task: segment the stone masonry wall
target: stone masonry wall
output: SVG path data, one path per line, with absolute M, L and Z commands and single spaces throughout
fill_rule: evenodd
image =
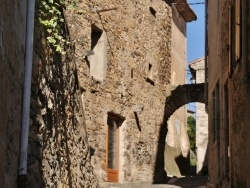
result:
M 208 143 L 208 116 L 206 112 L 205 105 L 205 104 L 200 103 L 196 103 L 196 142 L 197 152 L 197 167 L 196 169 L 197 173 L 201 172 L 204 167 L 204 170 L 207 168 L 207 159 L 208 153 L 207 149 Z M 196 70 L 196 83 L 204 83 L 205 72 L 204 67 L 204 61 L 201 67 L 201 68 Z M 200 64 L 202 63 L 201 61 Z
M 17 187 L 16 182 L 17 179 L 20 136 L 19 136 L 21 124 L 21 115 L 22 93 L 24 66 L 25 40 L 26 10 L 26 1 L 22 0 L 16 2 L 14 1 L 4 0 L 0 2 L 0 83 L 1 87 L 0 92 L 0 154 L 0 186 L 6 188 L 13 188 Z
M 205 172 L 207 169 L 207 159 L 208 153 L 207 149 L 208 143 L 208 116 L 206 112 L 205 105 L 205 104 L 200 103 L 196 103 L 196 142 L 197 152 L 196 150 L 197 158 L 197 163 L 196 172 L 202 174 L 202 170 Z M 204 58 L 199 58 L 201 59 L 196 60 L 189 65 L 196 73 L 196 83 L 204 83 L 205 81 L 205 62 Z
M 196 103 L 196 138 L 197 156 L 197 167 L 196 169 L 197 173 L 201 173 L 202 175 L 202 170 L 204 167 L 204 173 L 206 173 L 207 165 L 207 157 L 208 153 L 207 149 L 208 141 L 208 118 L 207 114 L 205 110 L 205 104 L 200 103 Z
M 36 19 L 35 30 L 33 64 L 32 89 L 30 123 L 28 165 L 28 187 L 34 188 L 43 187 L 57 188 L 80 187 L 99 187 L 91 163 L 90 150 L 87 137 L 85 122 L 79 86 L 74 58 L 74 45 L 64 46 L 66 53 L 64 56 L 56 52 L 54 48 L 47 43 L 45 30 Z M 68 39 L 70 38 L 66 23 L 61 23 L 62 34 Z
M 249 167 L 250 163 L 249 159 L 250 151 L 250 140 L 249 136 L 250 126 L 249 128 L 250 122 L 249 110 L 250 102 L 250 95 L 249 97 L 250 89 L 249 73 L 250 63 L 250 44 L 249 40 L 250 30 L 250 25 L 249 21 L 241 24 L 246 24 L 246 38 L 241 39 L 246 41 L 246 45 L 245 49 L 241 49 L 246 51 L 247 56 L 245 60 L 247 65 L 244 71 L 243 60 L 239 63 L 234 71 L 233 70 L 231 81 L 229 85 L 229 93 L 230 109 L 229 113 L 230 139 L 231 148 L 230 152 L 231 166 L 230 170 L 231 174 L 231 184 L 234 188 L 238 187 L 242 187 L 246 188 L 250 186 L 250 181 L 249 177 L 250 171 Z M 250 5 L 248 1 L 244 1 L 246 2 L 242 6 L 246 7 L 246 20 L 249 20 L 250 16 L 249 12 L 250 8 Z M 247 73 L 245 76 L 244 74 L 245 70 Z
M 189 160 L 185 160 L 189 157 L 188 153 L 189 153 L 190 146 L 187 133 L 186 120 L 186 109 L 185 105 L 175 111 L 171 116 L 168 121 L 168 131 L 166 141 L 165 169 L 166 169 L 168 175 L 179 176 L 183 175 L 188 172 Z M 171 55 L 172 60 L 171 73 L 171 84 L 174 86 L 182 85 L 186 83 L 186 65 L 187 59 L 186 61 L 187 54 L 186 56 L 187 51 L 186 44 L 187 46 L 186 39 L 186 23 L 182 16 L 181 17 L 175 6 L 173 6 L 172 17 L 172 36 L 171 41 L 172 39 L 171 45 L 172 57 Z M 182 163 L 181 165 L 176 162 L 177 157 L 187 162 L 187 164 Z
M 219 22 L 218 28 L 212 27 L 210 36 L 211 40 L 208 43 L 212 46 L 217 46 L 217 44 L 212 40 L 216 40 L 212 36 L 212 31 L 217 34 L 220 33 L 219 38 L 217 52 L 213 51 L 214 50 L 209 51 L 209 60 L 210 66 L 209 73 L 209 89 L 210 93 L 209 102 L 209 109 L 212 109 L 212 99 L 211 95 L 216 83 L 219 83 L 220 91 L 220 112 L 221 116 L 220 123 L 220 149 L 218 154 L 218 144 L 214 143 L 213 140 L 212 123 L 212 114 L 210 110 L 209 114 L 210 124 L 209 134 L 212 136 L 209 139 L 209 157 L 210 179 L 211 185 L 219 187 L 243 187 L 241 188 L 249 187 L 250 183 L 248 175 L 250 173 L 248 157 L 250 153 L 249 147 L 250 141 L 248 134 L 250 130 L 249 127 L 249 108 L 250 102 L 249 93 L 250 91 L 249 82 L 243 77 L 244 71 L 243 61 L 238 62 L 234 68 L 230 70 L 229 61 L 230 63 L 229 54 L 230 50 L 228 47 L 230 35 L 228 31 L 229 25 L 231 21 L 229 15 L 230 2 L 226 1 L 220 4 L 219 16 L 214 15 L 210 18 L 209 23 L 215 23 L 216 17 L 219 18 Z M 249 2 L 241 6 L 246 7 L 247 12 L 247 16 L 246 20 L 249 20 Z M 215 4 L 211 4 L 208 10 L 212 12 L 217 8 Z M 249 54 L 249 42 L 247 42 L 247 47 L 241 51 L 246 50 L 247 54 Z M 247 25 L 247 30 L 245 31 L 249 36 L 249 23 L 242 23 Z M 219 53 L 219 60 L 210 59 Z M 249 57 L 247 57 L 246 62 L 249 67 Z M 227 114 L 226 108 L 227 104 L 229 109 Z M 211 72 L 216 76 L 210 76 Z M 230 71 L 231 73 L 229 78 L 228 72 Z M 228 93 L 228 100 L 225 98 Z M 228 133 L 229 139 L 226 137 Z M 227 142 L 228 139 L 229 145 Z
M 230 124 L 230 128 L 231 152 L 230 150 L 231 165 L 232 187 L 249 187 L 250 183 L 247 173 L 249 175 L 250 171 L 248 167 L 250 164 L 248 159 L 248 155 L 250 154 L 249 146 L 250 140 L 247 133 L 250 131 L 249 126 L 249 120 L 250 122 L 249 113 L 249 108 L 250 102 L 249 93 L 250 89 L 249 84 L 243 84 L 242 79 L 238 79 L 241 73 L 236 75 L 232 77 L 234 78 L 230 86 L 229 92 L 231 93 L 230 99 L 232 99 L 230 114 L 231 120 Z
M 219 178 L 219 169 L 221 170 L 219 161 L 218 156 L 219 156 L 218 151 L 218 142 L 214 139 L 213 122 L 213 117 L 212 113 L 213 105 L 213 100 L 212 95 L 217 83 L 219 82 L 219 78 L 222 74 L 221 68 L 224 66 L 224 69 L 228 71 L 228 63 L 220 63 L 223 62 L 228 62 L 228 59 L 224 59 L 229 55 L 226 52 L 227 45 L 220 45 L 223 44 L 227 44 L 228 40 L 228 27 L 226 27 L 221 30 L 220 22 L 224 24 L 227 19 L 228 21 L 228 8 L 225 8 L 226 1 L 224 2 L 220 2 L 221 9 L 219 10 L 215 1 L 211 1 L 213 2 L 209 2 L 208 12 L 211 12 L 208 22 L 208 44 L 209 48 L 208 69 L 208 80 L 209 78 L 208 85 L 208 111 L 209 109 L 208 115 L 209 137 L 208 146 L 209 154 L 208 158 L 209 170 L 209 181 L 212 186 L 216 186 L 217 182 Z M 214 10 L 217 10 L 217 14 L 213 14 Z M 223 51 L 225 47 L 225 52 L 220 54 L 221 50 Z M 218 13 L 219 13 L 225 16 L 221 17 Z M 223 81 L 220 80 L 220 84 L 222 85 Z M 216 48 L 211 47 L 216 45 Z M 220 102 L 221 106 L 224 103 Z M 221 39 L 220 37 L 225 38 Z M 222 46 L 223 48 L 219 48 Z M 220 145 L 223 146 L 223 144 Z
M 134 1 L 126 0 L 124 1 L 96 0 L 94 1 L 79 1 L 76 9 L 79 13 L 78 15 L 74 14 L 72 10 L 67 10 L 66 13 L 72 38 L 75 42 L 75 58 L 77 65 L 77 70 L 83 103 L 83 108 L 85 113 L 87 129 L 90 145 L 96 150 L 92 159 L 96 175 L 101 182 L 107 181 L 106 144 L 107 118 L 109 112 L 125 118 L 120 128 L 119 175 L 119 182 L 152 181 L 154 175 L 155 159 L 157 152 L 159 129 L 163 119 L 165 95 L 167 90 L 166 86 L 170 83 L 171 61 L 171 8 L 166 2 L 157 0 L 151 1 Z M 94 32 L 93 28 L 98 28 L 107 34 L 107 44 L 104 49 L 107 49 L 106 57 L 104 51 L 95 51 L 95 53 L 102 53 L 107 60 L 106 76 L 103 81 L 96 80 L 90 75 L 91 57 L 83 57 L 84 52 L 91 50 L 91 42 L 94 43 L 91 39 L 91 31 Z M 141 104 L 143 107 L 142 112 L 134 113 L 134 107 Z M 149 71 L 149 64 L 154 68 Z

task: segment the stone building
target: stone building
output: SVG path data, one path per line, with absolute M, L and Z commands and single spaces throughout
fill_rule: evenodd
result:
M 190 116 L 195 118 L 195 112 L 196 114 L 195 110 L 187 107 L 187 115 L 185 116 L 189 117 Z
M 174 84 L 170 71 L 176 69 L 176 76 L 179 67 L 173 68 L 172 57 L 181 58 L 180 65 L 185 59 L 185 40 L 172 41 L 173 31 L 173 9 L 181 24 L 180 33 L 185 31 L 185 22 L 194 21 L 196 17 L 184 0 L 175 0 L 173 5 L 168 1 L 153 0 L 149 1 L 109 1 L 97 0 L 95 1 L 79 1 L 74 7 L 62 11 L 63 17 L 61 33 L 70 43 L 65 43 L 63 47 L 65 54 L 60 54 L 46 39 L 46 29 L 35 19 L 35 28 L 33 62 L 29 127 L 28 160 L 28 187 L 98 187 L 98 182 L 113 181 L 117 182 L 154 181 L 165 180 L 164 161 L 157 159 L 164 157 L 164 153 L 159 151 L 157 146 L 161 145 L 159 134 L 160 129 L 167 126 L 164 119 L 166 106 L 165 100 L 170 90 L 169 85 Z M 1 173 L 0 182 L 3 187 L 9 188 L 17 187 L 18 166 L 20 138 L 20 130 L 23 84 L 25 44 L 26 32 L 26 2 L 14 3 L 10 1 L 4 0 L 0 7 L 0 59 L 3 63 L 0 67 L 1 82 L 4 89 L 0 91 L 1 97 L 0 107 L 1 111 L 1 140 L 0 163 Z M 180 44 L 182 54 L 173 56 L 172 45 Z M 180 80 L 176 79 L 175 85 L 183 82 L 183 75 Z M 183 32 L 180 37 L 185 39 Z
M 0 109 L 1 113 L 0 118 L 0 142 L 1 146 L 0 155 L 0 185 L 5 188 L 26 187 L 36 188 L 41 187 L 98 187 L 97 178 L 93 172 L 93 168 L 90 163 L 90 149 L 88 143 L 80 92 L 77 82 L 76 67 L 74 62 L 71 57 L 73 53 L 71 45 L 65 46 L 66 54 L 63 56 L 55 51 L 47 42 L 45 29 L 39 23 L 37 18 L 35 24 L 32 83 L 31 90 L 31 102 L 30 107 L 28 152 L 27 169 L 27 174 L 19 174 L 20 170 L 19 162 L 20 156 L 20 140 L 22 136 L 21 131 L 24 80 L 25 66 L 25 53 L 27 54 L 27 44 L 25 39 L 28 38 L 26 25 L 27 23 L 27 12 L 35 12 L 27 8 L 27 1 L 19 1 L 17 2 L 5 0 L 0 2 L 0 81 L 2 88 L 0 91 Z M 68 33 L 65 31 L 64 35 L 68 38 Z M 65 21 L 60 24 L 65 27 Z
M 69 25 L 70 33 L 77 42 L 75 47 L 76 53 L 75 59 L 77 64 L 77 70 L 85 114 L 85 118 L 90 146 L 94 149 L 94 154 L 92 158 L 92 163 L 99 181 L 127 182 L 146 181 L 152 181 L 153 179 L 156 154 L 157 137 L 164 113 L 164 102 L 167 86 L 170 82 L 171 74 L 171 7 L 164 1 L 100 1 L 85 2 L 79 4 L 83 11 L 82 16 L 74 17 L 69 15 L 72 13 L 68 11 Z
M 67 14 L 70 32 L 76 42 L 76 54 L 75 59 L 77 64 L 79 83 L 81 90 L 89 142 L 93 151 L 92 162 L 99 182 L 111 181 L 120 182 L 153 181 L 164 177 L 164 170 L 162 164 L 160 169 L 155 168 L 160 161 L 156 161 L 159 130 L 162 125 L 164 114 L 165 100 L 171 80 L 172 40 L 172 34 L 182 35 L 183 43 L 179 40 L 175 43 L 176 53 L 178 47 L 177 42 L 183 48 L 180 55 L 175 57 L 181 59 L 180 64 L 185 61 L 185 22 L 194 20 L 196 18 L 194 14 L 186 4 L 175 6 L 181 10 L 184 6 L 184 10 L 174 16 L 184 16 L 176 20 L 181 22 L 183 28 L 176 33 L 172 33 L 172 4 L 164 1 L 147 1 L 143 2 L 125 1 L 97 1 L 79 3 L 83 11 L 82 16 L 74 17 L 69 10 Z M 176 79 L 176 84 L 185 81 L 185 68 L 181 73 L 181 80 Z M 182 65 L 177 68 L 182 69 Z
M 207 155 L 208 135 L 208 118 L 205 107 L 205 104 L 201 103 L 196 103 L 196 145 L 197 151 L 196 149 L 197 161 L 197 165 L 196 169 L 197 173 L 201 173 L 202 169 L 207 169 Z M 205 61 L 204 57 L 201 58 L 196 60 L 190 63 L 189 66 L 192 76 L 196 81 L 197 85 L 199 83 L 205 83 Z
M 169 176 L 180 176 L 188 174 L 189 159 L 189 151 L 190 147 L 187 133 L 186 120 L 187 122 L 186 109 L 185 105 L 175 111 L 168 121 L 168 131 L 166 139 L 165 154 L 165 167 L 166 171 Z M 186 82 L 186 73 L 187 51 L 186 28 L 187 21 L 185 15 L 180 16 L 178 9 L 178 4 L 172 6 L 172 14 L 171 49 L 171 85 L 174 87 L 185 84 Z M 183 159 L 185 162 L 178 164 L 175 159 L 179 157 Z M 186 7 L 190 14 L 194 14 L 192 10 L 188 7 Z
M 90 2 L 82 2 L 78 5 L 82 11 L 81 16 L 74 16 L 71 11 L 66 12 L 71 35 L 76 42 L 75 51 L 75 60 L 77 64 L 77 71 L 84 109 L 89 142 L 93 150 L 92 163 L 99 181 L 104 182 L 108 181 L 115 182 L 156 181 L 165 180 L 164 163 L 156 159 L 159 154 L 163 157 L 164 153 L 159 153 L 156 146 L 159 145 L 159 130 L 163 125 L 165 101 L 171 82 L 171 68 L 176 71 L 176 77 L 180 75 L 180 79 L 174 78 L 176 84 L 183 83 L 185 79 L 184 63 L 186 59 L 185 23 L 197 19 L 185 1 L 175 6 L 167 1 L 101 1 L 97 0 Z M 174 9 L 177 23 L 173 24 L 172 9 Z M 171 67 L 171 62 L 173 57 L 177 58 L 175 67 Z M 182 36 L 177 40 L 172 42 L 172 35 Z M 182 108 L 180 112 L 186 114 Z M 171 51 L 174 44 L 175 50 Z M 176 33 L 172 32 L 174 27 Z M 177 55 L 179 49 L 181 53 Z
M 1 187 L 11 188 L 16 187 L 16 181 L 18 167 L 20 131 L 22 95 L 22 81 L 24 68 L 23 59 L 24 61 L 25 32 L 26 10 L 26 4 L 24 0 L 20 0 L 18 4 L 11 1 L 1 1 L 0 6 L 0 79 L 0 83 L 1 87 L 0 92 L 0 130 L 0 183 Z
M 250 98 L 249 94 L 250 92 L 249 82 L 250 68 L 249 50 L 250 39 L 249 34 L 250 6 L 249 1 L 243 0 L 237 0 L 233 1 L 207 1 L 207 9 L 208 17 L 207 34 L 208 38 L 206 51 L 207 55 L 206 61 L 208 88 L 208 103 L 207 103 L 209 123 L 209 172 L 210 180 L 209 187 L 237 187 L 245 188 L 250 186 L 250 178 L 249 180 L 250 168 L 249 156 L 250 150 L 250 140 L 249 136 L 250 128 L 250 118 L 249 114 Z

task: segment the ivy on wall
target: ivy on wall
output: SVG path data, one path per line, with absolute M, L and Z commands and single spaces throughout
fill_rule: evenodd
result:
M 78 0 L 70 0 L 72 1 L 66 0 L 37 0 L 37 16 L 40 23 L 41 24 L 45 27 L 47 34 L 47 41 L 53 46 L 54 46 L 56 51 L 62 54 L 65 54 L 64 48 L 63 48 L 65 44 L 69 44 L 69 42 L 66 38 L 63 33 L 62 27 L 65 23 L 65 19 L 63 13 L 63 8 L 73 9 L 76 8 Z

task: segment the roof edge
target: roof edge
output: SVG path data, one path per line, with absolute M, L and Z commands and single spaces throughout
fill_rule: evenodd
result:
M 205 58 L 203 55 L 203 57 L 196 59 L 188 63 L 188 65 L 196 64 L 197 63 L 206 59 Z
M 186 0 L 173 0 L 173 6 L 174 4 L 176 8 L 185 21 L 188 22 L 196 21 L 197 20 L 197 16 L 196 15 L 189 5 L 188 4 Z

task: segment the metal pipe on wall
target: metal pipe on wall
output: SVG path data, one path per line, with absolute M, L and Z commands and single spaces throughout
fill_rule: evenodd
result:
M 26 179 L 27 173 L 27 169 L 28 147 L 29 126 L 30 110 L 30 105 L 31 89 L 32 69 L 33 47 L 34 24 L 35 8 L 35 0 L 28 0 L 26 12 L 26 31 L 25 52 L 24 83 L 23 97 L 22 116 L 22 120 L 21 137 L 20 154 L 19 163 L 19 167 L 18 171 L 19 179 Z M 20 182 L 21 180 L 19 182 L 25 186 L 26 182 Z

